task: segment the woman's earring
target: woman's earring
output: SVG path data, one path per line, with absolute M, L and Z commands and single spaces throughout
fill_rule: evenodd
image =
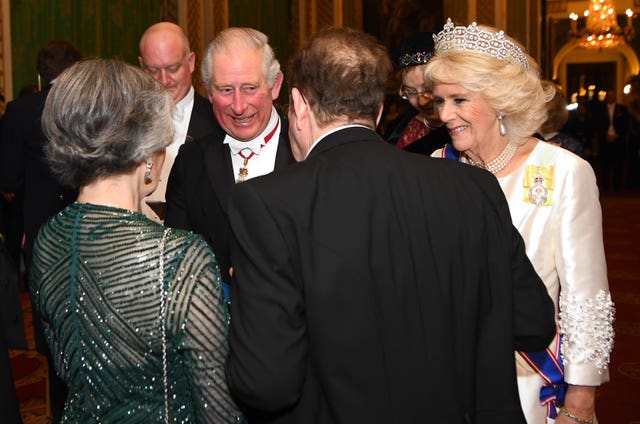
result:
M 146 170 L 144 176 L 144 180 L 147 184 L 151 183 L 153 179 L 152 178 L 151 170 L 153 165 L 153 162 L 150 160 L 149 159 L 146 163 Z
M 504 124 L 503 119 L 504 116 L 502 112 L 498 112 L 497 118 L 499 122 L 499 132 L 501 136 L 505 136 L 506 134 L 506 128 Z

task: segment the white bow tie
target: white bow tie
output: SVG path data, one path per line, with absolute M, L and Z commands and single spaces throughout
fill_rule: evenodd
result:
M 262 138 L 259 138 L 245 142 L 242 142 L 237 140 L 231 139 L 229 141 L 229 146 L 231 150 L 232 154 L 236 154 L 243 150 L 249 150 L 255 154 L 259 154 L 261 149 L 261 144 Z
M 184 108 L 180 107 L 175 107 L 172 116 L 173 120 L 177 122 L 181 122 L 184 118 L 185 114 L 185 112 Z

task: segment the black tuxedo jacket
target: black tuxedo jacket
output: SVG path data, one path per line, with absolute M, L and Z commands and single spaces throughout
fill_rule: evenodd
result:
M 208 99 L 195 92 L 194 95 L 194 102 L 187 132 L 187 137 L 185 142 L 189 142 L 203 137 L 217 131 L 221 131 L 221 130 L 213 113 L 213 109 L 212 105 Z
M 227 204 L 231 188 L 236 184 L 234 175 L 229 146 L 223 143 L 226 134 L 220 128 L 206 137 L 184 144 L 180 148 L 169 177 L 166 194 L 167 208 L 164 222 L 166 226 L 189 230 L 202 235 L 211 247 L 214 253 L 222 275 L 223 281 L 230 282 L 229 269 L 230 265 L 229 252 L 230 229 L 227 214 Z M 294 162 L 288 139 L 288 124 L 281 116 L 281 128 L 274 170 L 280 169 Z
M 608 111 L 608 106 L 606 102 L 597 101 L 592 107 L 592 123 L 595 127 L 596 134 L 601 148 L 608 143 L 607 138 L 608 129 L 611 124 Z M 613 126 L 617 136 L 614 142 L 622 145 L 629 135 L 631 128 L 631 116 L 626 106 L 617 103 L 614 108 L 613 119 Z
M 2 122 L 2 135 L 0 153 L 0 190 L 12 192 L 23 191 L 23 215 L 25 238 L 24 254 L 27 269 L 30 263 L 34 240 L 41 225 L 77 198 L 77 191 L 62 186 L 52 174 L 45 160 L 43 150 L 47 140 L 42 131 L 41 118 L 45 102 L 51 87 L 47 87 L 42 91 L 22 97 L 8 103 Z
M 269 175 L 234 186 L 228 212 L 235 239 L 231 252 L 235 280 L 231 288 L 230 354 L 226 370 L 229 388 L 252 422 L 295 423 L 525 423 L 517 392 L 514 349 L 544 350 L 555 334 L 554 305 L 526 256 L 523 241 L 511 222 L 508 206 L 495 177 L 484 170 L 458 163 L 400 151 L 364 127 L 351 127 L 330 134 L 313 148 L 306 160 Z

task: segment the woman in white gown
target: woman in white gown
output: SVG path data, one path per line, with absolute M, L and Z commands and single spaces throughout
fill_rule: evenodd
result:
M 435 55 L 425 70 L 425 81 L 434 93 L 437 111 L 452 136 L 452 143 L 434 152 L 433 156 L 449 158 L 487 169 L 497 177 L 509 203 L 513 222 L 525 240 L 527 253 L 557 306 L 559 335 L 545 352 L 516 353 L 519 393 L 524 413 L 529 424 L 556 423 L 595 423 L 595 388 L 609 380 L 608 364 L 613 343 L 613 323 L 614 310 L 608 286 L 602 235 L 601 211 L 595 177 L 591 166 L 581 158 L 561 148 L 530 137 L 546 119 L 545 103 L 553 97 L 553 87 L 544 89 L 541 83 L 538 66 L 517 42 L 494 28 L 475 25 L 455 26 L 450 20 L 435 38 Z

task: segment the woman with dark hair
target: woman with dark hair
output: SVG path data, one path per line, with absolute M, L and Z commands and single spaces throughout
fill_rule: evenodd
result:
M 78 63 L 59 76 L 47 99 L 42 120 L 47 139 L 46 157 L 54 173 L 63 183 L 79 189 L 78 200 L 59 213 L 41 228 L 35 244 L 31 277 L 31 288 L 35 307 L 40 312 L 57 371 L 69 388 L 63 422 L 238 422 L 240 414 L 228 395 L 224 374 L 224 362 L 227 352 L 226 332 L 228 317 L 220 286 L 220 274 L 213 255 L 201 237 L 185 231 L 168 229 L 140 214 L 140 201 L 157 187 L 166 147 L 171 143 L 173 135 L 172 118 L 173 102 L 164 88 L 141 70 L 119 61 L 97 59 Z
M 416 32 L 402 42 L 399 51 L 395 68 L 399 70 L 402 83 L 399 92 L 400 97 L 408 101 L 412 107 L 395 119 L 385 125 L 384 137 L 386 141 L 406 151 L 429 155 L 436 149 L 440 148 L 450 141 L 448 132 L 435 111 L 432 93 L 424 87 L 424 70 L 427 64 L 433 56 L 434 41 L 432 32 Z

